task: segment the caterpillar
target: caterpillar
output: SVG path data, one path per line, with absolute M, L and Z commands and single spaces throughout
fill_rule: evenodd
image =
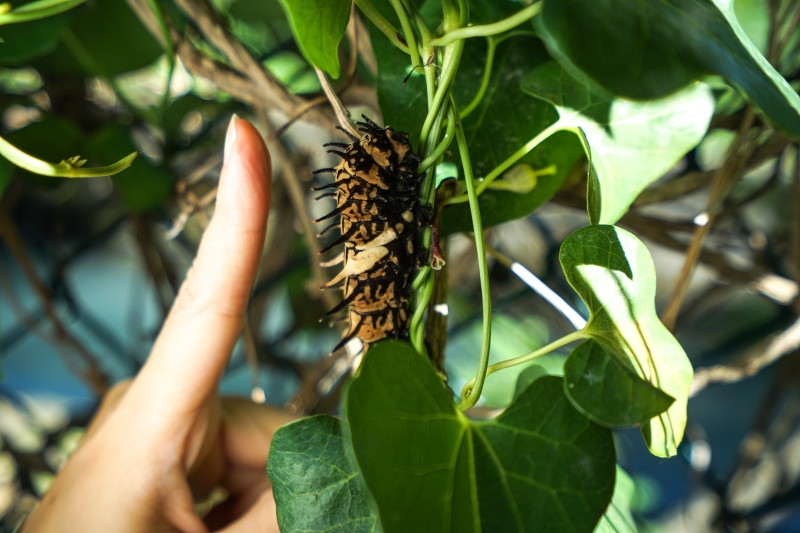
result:
M 416 189 L 425 174 L 416 174 L 421 160 L 411 149 L 408 133 L 394 130 L 389 125 L 384 129 L 363 115 L 364 122 L 355 123 L 364 137 L 359 138 L 344 130 L 351 143 L 330 142 L 323 146 L 333 148 L 327 151 L 343 159 L 336 167 L 320 169 L 313 174 L 334 173 L 334 182 L 312 189 L 325 192 L 316 199 L 336 198 L 336 208 L 314 222 L 318 223 L 340 215 L 340 220 L 321 230 L 319 237 L 334 227 L 339 227 L 340 236 L 323 249 L 320 254 L 344 244 L 344 250 L 337 259 L 322 265 L 344 264 L 342 270 L 320 289 L 330 288 L 342 283 L 344 299 L 325 315 L 330 316 L 346 308 L 349 327 L 334 352 L 355 337 L 361 339 L 365 352 L 370 344 L 386 338 L 404 338 L 408 330 L 408 314 L 405 308 L 411 293 L 411 277 L 426 261 L 424 248 L 415 246 L 415 236 L 431 223 L 431 209 L 418 204 Z

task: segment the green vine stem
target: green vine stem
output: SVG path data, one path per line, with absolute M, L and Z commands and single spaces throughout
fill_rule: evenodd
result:
M 420 137 L 421 145 L 425 146 L 431 131 L 433 127 L 433 123 L 437 116 L 439 109 L 449 94 L 450 87 L 457 71 L 465 41 L 461 40 L 454 43 L 452 47 L 447 47 L 445 51 L 440 82 L 435 94 L 432 107 L 429 110 L 422 128 Z
M 489 284 L 489 275 L 484 244 L 482 223 L 467 142 L 460 122 L 456 127 L 456 139 L 461 156 L 472 219 L 478 262 L 481 289 L 483 324 L 479 367 L 476 376 L 468 385 L 463 388 L 460 409 L 466 410 L 474 406 L 480 397 L 487 371 L 491 341 L 491 304 Z M 451 106 L 455 109 L 456 103 L 451 99 Z
M 541 1 L 523 9 L 511 16 L 507 18 L 491 24 L 464 27 L 451 31 L 440 37 L 429 42 L 430 46 L 446 46 L 454 42 L 468 38 L 477 37 L 485 37 L 499 34 L 510 30 L 531 19 L 541 11 L 542 5 Z
M 480 195 L 495 179 L 501 175 L 523 157 L 540 144 L 555 133 L 564 129 L 560 122 L 558 121 L 546 128 L 490 172 L 487 175 L 477 186 L 477 194 Z M 461 195 L 447 200 L 448 205 L 466 202 L 468 199 L 468 195 Z
M 0 154 L 18 167 L 43 176 L 69 178 L 87 178 L 109 176 L 120 172 L 130 166 L 138 155 L 138 152 L 134 152 L 117 162 L 108 166 L 92 168 L 85 168 L 81 167 L 87 160 L 82 160 L 77 156 L 56 164 L 49 163 L 38 159 L 22 151 L 0 136 Z
M 403 51 L 410 54 L 409 48 L 406 44 L 402 43 L 398 37 L 399 33 L 397 29 L 367 0 L 354 0 L 355 3 L 366 17 L 396 46 Z
M 427 98 L 429 108 L 431 107 L 435 91 L 436 75 L 436 67 L 429 68 L 428 62 L 431 58 L 435 60 L 434 54 L 436 49 L 431 47 L 427 44 L 431 39 L 431 32 L 421 14 L 414 3 L 409 0 L 401 0 L 404 6 L 411 16 L 419 32 L 422 43 L 421 42 L 422 55 L 420 61 L 425 63 L 424 70 L 426 81 Z
M 591 337 L 585 330 L 580 330 L 571 333 L 541 348 L 523 356 L 500 362 L 492 365 L 487 368 L 485 376 L 488 376 L 500 370 L 526 363 L 541 356 L 545 355 L 559 348 L 576 341 Z M 464 391 L 471 390 L 475 386 L 477 377 L 465 385 Z
M 0 5 L 0 25 L 19 23 L 37 20 L 48 17 L 57 15 L 85 3 L 88 0 L 39 0 L 41 1 L 32 2 L 12 10 L 10 3 L 5 3 Z
M 447 128 L 443 139 L 437 146 L 422 162 L 419 168 L 419 172 L 423 172 L 432 167 L 436 162 L 444 153 L 450 145 L 453 139 L 455 130 L 455 122 L 452 111 L 452 107 L 448 111 L 448 121 L 446 126 Z
M 170 90 L 176 64 L 176 56 L 169 28 L 158 0 L 147 0 L 148 4 L 158 23 L 164 43 L 165 54 L 168 62 L 168 68 L 165 91 L 159 106 L 159 110 L 162 117 L 169 103 L 170 95 Z
M 429 273 L 425 284 L 417 294 L 417 299 L 415 311 L 412 317 L 409 330 L 411 334 L 410 336 L 412 343 L 419 353 L 427 356 L 427 348 L 424 341 L 424 329 L 421 325 L 433 291 L 433 277 Z
M 480 103 L 484 98 L 490 79 L 497 45 L 499 41 L 491 36 L 487 36 L 487 55 L 485 68 L 479 89 L 472 101 L 461 111 L 460 118 L 462 119 L 469 115 Z
M 421 66 L 419 52 L 416 41 L 416 37 L 400 0 L 389 0 L 395 10 L 402 27 L 404 35 L 408 45 L 408 49 L 411 57 L 412 69 Z

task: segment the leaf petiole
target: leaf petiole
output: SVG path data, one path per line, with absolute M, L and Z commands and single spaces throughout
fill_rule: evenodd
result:
M 498 40 L 491 36 L 487 36 L 487 54 L 486 63 L 482 79 L 477 93 L 473 99 L 461 112 L 460 118 L 462 119 L 469 115 L 479 105 L 483 98 L 488 87 L 491 75 Z
M 488 376 L 500 370 L 529 362 L 539 357 L 547 354 L 559 348 L 576 341 L 588 338 L 591 336 L 583 329 L 571 333 L 541 348 L 523 356 L 504 361 L 488 366 L 485 376 Z M 476 384 L 476 378 L 466 384 L 462 391 L 462 398 L 466 397 L 465 395 L 475 393 Z M 479 389 L 477 395 L 481 395 Z
M 474 37 L 485 37 L 500 34 L 510 30 L 531 19 L 541 11 L 542 5 L 541 1 L 523 9 L 511 16 L 492 24 L 480 25 L 459 28 L 429 42 L 430 46 L 446 46 L 458 40 Z
M 532 139 L 490 172 L 487 175 L 482 181 L 478 183 L 476 190 L 478 195 L 488 188 L 490 184 L 523 157 L 553 134 L 564 129 L 560 121 L 556 122 L 544 129 Z M 449 205 L 466 202 L 468 199 L 464 194 L 447 200 L 446 205 Z

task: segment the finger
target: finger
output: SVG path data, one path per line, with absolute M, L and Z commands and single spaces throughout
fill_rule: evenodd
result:
M 239 479 L 233 480 L 232 484 L 228 483 L 227 475 L 222 487 L 228 491 L 228 499 L 215 507 L 203 519 L 210 530 L 219 529 L 234 522 L 244 515 L 266 492 L 271 492 L 271 486 L 266 477 L 266 471 L 257 472 L 252 468 L 248 474 L 241 472 L 233 475 Z
M 269 154 L 259 133 L 249 122 L 233 116 L 226 135 L 225 161 L 221 174 L 215 213 L 203 237 L 198 253 L 146 364 L 134 385 L 142 400 L 155 402 L 160 408 L 172 412 L 197 410 L 216 387 L 241 329 L 243 316 L 262 252 L 269 204 L 271 167 Z
M 265 533 L 280 533 L 277 522 L 276 507 L 273 496 L 272 491 L 270 490 L 263 493 L 255 503 L 237 520 L 229 526 L 219 531 L 219 533 L 248 533 L 253 531 L 257 531 Z
M 98 432 L 111 415 L 115 412 L 121 400 L 125 395 L 131 384 L 131 380 L 127 379 L 119 382 L 112 386 L 105 395 L 86 432 L 86 437 L 93 435 Z
M 235 466 L 263 469 L 266 464 L 271 441 L 275 431 L 282 426 L 297 419 L 297 416 L 275 407 L 261 404 L 257 404 L 242 398 L 222 398 L 223 412 L 223 446 L 226 451 L 228 463 Z

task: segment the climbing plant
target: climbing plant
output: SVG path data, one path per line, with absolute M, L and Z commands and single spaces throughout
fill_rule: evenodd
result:
M 493 531 L 635 531 L 629 511 L 630 480 L 616 465 L 612 428 L 638 426 L 652 455 L 665 458 L 676 456 L 683 437 L 693 370 L 685 352 L 655 312 L 655 270 L 649 251 L 634 234 L 615 226 L 636 198 L 704 139 L 722 89 L 750 102 L 760 121 L 791 136 L 800 135 L 800 97 L 742 31 L 730 0 L 541 0 L 533 3 L 504 0 L 355 0 L 355 8 L 366 21 L 377 65 L 376 91 L 384 123 L 409 134 L 425 175 L 417 191 L 419 205 L 432 207 L 434 228 L 420 233 L 419 244 L 434 250 L 413 281 L 409 341 L 382 341 L 370 347 L 344 394 L 342 417 L 322 415 L 297 421 L 277 431 L 268 463 L 282 531 L 488 532 Z M 566 279 L 583 302 L 588 316 L 574 320 L 577 330 L 531 353 L 489 365 L 492 313 L 484 229 L 531 213 L 551 199 L 577 169 L 586 176 L 586 207 L 589 223 L 565 238 L 558 257 Z M 474 238 L 480 277 L 483 328 L 475 377 L 459 390 L 450 387 L 440 359 L 447 334 L 424 314 L 442 313 L 435 270 L 442 267 L 438 240 L 461 231 Z M 300 47 L 309 62 L 334 79 L 340 75 L 339 48 L 350 14 L 351 0 L 282 0 Z M 514 400 L 499 414 L 480 421 L 471 416 L 486 384 L 511 367 L 526 365 L 568 344 L 572 349 L 560 372 L 538 372 L 538 379 L 521 379 Z

